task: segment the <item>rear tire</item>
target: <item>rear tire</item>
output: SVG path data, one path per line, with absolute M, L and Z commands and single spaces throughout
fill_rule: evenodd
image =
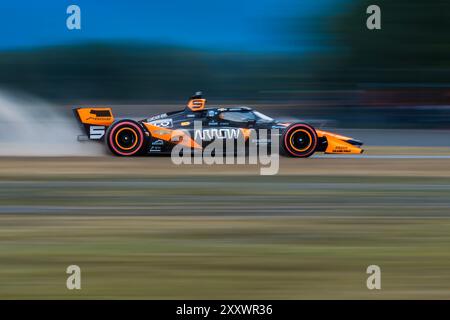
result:
M 120 121 L 113 123 L 113 125 L 109 127 L 106 133 L 106 140 L 109 150 L 114 154 L 120 156 L 132 156 L 141 155 L 144 151 L 146 147 L 147 141 L 146 135 L 144 130 L 142 126 L 137 122 L 133 120 L 120 120 Z
M 317 134 L 314 128 L 307 124 L 300 123 L 296 123 L 287 128 L 283 135 L 282 134 L 281 144 L 285 155 L 292 157 L 304 158 L 309 157 L 314 153 L 317 147 L 318 139 Z

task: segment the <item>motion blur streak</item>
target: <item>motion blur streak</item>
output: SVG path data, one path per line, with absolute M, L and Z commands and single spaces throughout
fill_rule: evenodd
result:
M 76 137 L 80 132 L 73 120 L 62 113 L 60 108 L 31 96 L 0 90 L 0 155 L 5 156 L 62 156 L 77 155 L 82 156 L 97 155 L 101 155 L 101 147 L 95 144 L 82 144 L 77 141 Z
M 280 174 L 276 176 L 258 176 L 256 168 L 249 166 L 194 166 L 189 170 L 172 164 L 165 158 L 124 158 L 102 157 L 0 158 L 0 298 L 82 298 L 225 299 L 244 299 L 349 298 L 360 299 L 425 298 L 448 299 L 450 295 L 450 161 L 446 159 L 301 159 L 281 158 Z M 69 264 L 78 264 L 82 270 L 82 290 L 75 292 L 66 290 L 64 272 Z M 382 267 L 382 291 L 367 291 L 365 269 L 373 263 Z
M 123 298 L 138 299 L 294 299 L 304 298 L 339 299 L 450 299 L 450 0 L 395 0 L 313 0 L 133 1 L 75 1 L 82 9 L 82 30 L 66 30 L 66 1 L 42 0 L 27 2 L 0 1 L 0 86 L 39 96 L 52 104 L 21 95 L 0 92 L 0 299 L 22 298 L 83 299 Z M 357 157 L 317 156 L 307 159 L 280 158 L 280 171 L 276 176 L 260 176 L 258 165 L 174 166 L 168 157 L 104 157 L 102 144 L 75 141 L 80 131 L 70 111 L 74 106 L 112 107 L 115 118 L 142 118 L 183 108 L 189 95 L 198 90 L 204 91 L 210 106 L 246 105 L 272 117 L 285 120 L 302 119 L 320 129 L 364 140 L 365 153 Z M 82 268 L 82 290 L 66 290 L 65 269 L 74 263 Z M 382 290 L 366 290 L 367 265 L 380 265 L 382 272 Z M 381 30 L 366 29 L 366 8 L 375 3 L 382 9 Z

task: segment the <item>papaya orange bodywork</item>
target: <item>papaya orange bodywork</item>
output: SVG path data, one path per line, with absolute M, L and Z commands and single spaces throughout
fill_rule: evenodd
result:
M 175 130 L 164 128 L 148 123 L 143 123 L 152 136 L 154 138 L 183 145 L 188 147 L 201 149 L 202 147 L 183 130 Z
M 206 99 L 205 99 L 200 98 L 190 99 L 187 105 L 188 108 L 193 111 L 198 111 L 203 110 L 206 104 Z
M 243 135 L 245 140 L 248 140 L 251 134 L 252 130 L 253 129 L 244 128 L 240 128 L 241 131 Z
M 327 147 L 325 151 L 326 154 L 360 154 L 364 151 L 357 146 L 353 145 L 346 141 L 352 140 L 352 138 L 320 130 L 316 130 L 318 137 L 325 137 L 328 143 Z
M 76 110 L 78 115 L 80 119 L 81 123 L 86 124 L 94 125 L 109 126 L 114 122 L 114 117 L 112 114 L 112 108 L 80 108 Z

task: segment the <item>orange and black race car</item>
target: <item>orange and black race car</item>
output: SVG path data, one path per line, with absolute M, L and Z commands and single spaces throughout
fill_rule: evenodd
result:
M 264 129 L 269 133 L 268 138 L 261 138 L 256 134 L 256 144 L 270 145 L 272 137 L 269 132 L 277 132 L 281 154 L 288 156 L 301 158 L 308 157 L 317 152 L 323 152 L 327 154 L 359 154 L 364 151 L 360 148 L 362 142 L 343 136 L 313 128 L 310 124 L 299 122 L 290 123 L 277 121 L 259 112 L 247 107 L 205 108 L 206 100 L 199 92 L 191 97 L 186 107 L 182 110 L 155 115 L 143 120 L 121 119 L 115 119 L 110 108 L 75 108 L 74 113 L 87 135 L 79 136 L 79 140 L 94 140 L 105 141 L 110 151 L 114 154 L 120 156 L 129 156 L 163 154 L 169 154 L 176 145 L 181 145 L 192 150 L 198 149 L 202 150 L 213 141 L 220 139 L 224 141 L 243 139 L 248 142 L 253 133 L 260 131 Z

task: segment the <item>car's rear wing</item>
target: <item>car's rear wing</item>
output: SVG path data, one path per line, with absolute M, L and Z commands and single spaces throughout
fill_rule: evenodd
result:
M 79 135 L 77 140 L 103 140 L 106 130 L 114 121 L 114 117 L 111 108 L 74 108 L 73 111 L 75 116 L 86 135 Z

